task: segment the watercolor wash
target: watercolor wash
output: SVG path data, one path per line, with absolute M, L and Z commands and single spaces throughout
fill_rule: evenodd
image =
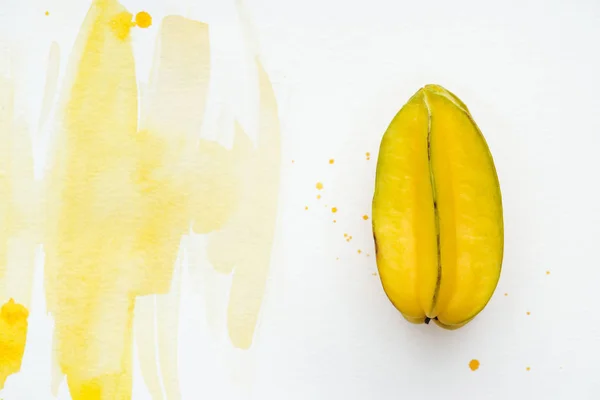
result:
M 65 377 L 72 399 L 131 399 L 133 346 L 135 342 L 143 379 L 154 398 L 162 398 L 160 379 L 167 399 L 180 399 L 177 364 L 181 272 L 176 267 L 180 257 L 182 237 L 192 234 L 207 234 L 207 257 L 216 271 L 232 275 L 227 312 L 227 326 L 231 345 L 241 349 L 251 348 L 268 274 L 278 206 L 280 159 L 280 135 L 277 105 L 271 83 L 256 53 L 249 56 L 256 65 L 259 90 L 258 138 L 253 142 L 237 122 L 232 147 L 200 137 L 210 78 L 209 25 L 179 16 L 168 16 L 159 22 L 143 11 L 134 16 L 115 0 L 94 0 L 72 50 L 64 82 L 58 82 L 58 45 L 51 46 L 40 124 L 47 120 L 54 109 L 57 125 L 51 140 L 45 179 L 34 180 L 32 147 L 25 123 L 14 119 L 11 79 L 0 79 L 0 191 L 1 254 L 0 258 L 0 390 L 9 376 L 19 371 L 26 344 L 36 250 L 42 244 L 45 255 L 44 278 L 47 311 L 53 320 L 54 394 Z M 148 86 L 139 87 L 131 38 L 132 30 L 153 25 L 159 32 Z M 58 104 L 53 108 L 54 93 L 58 91 Z

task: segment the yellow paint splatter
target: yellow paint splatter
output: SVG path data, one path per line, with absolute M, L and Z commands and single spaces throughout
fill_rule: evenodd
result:
M 532 314 L 528 311 L 528 312 L 525 313 L 528 315 Z
M 332 207 L 331 212 L 333 213 L 337 213 L 338 209 L 336 207 Z
M 359 254 L 363 253 L 362 252 L 362 250 L 358 249 L 357 252 Z
M 368 253 L 367 252 L 366 257 L 370 257 L 370 254 Z
M 374 272 L 373 271 L 372 276 L 377 276 L 377 274 L 378 273 Z
M 363 217 L 363 220 L 368 220 L 369 219 L 368 215 L 363 215 L 362 219 Z
M 333 220 L 333 223 L 337 223 L 337 221 L 335 220 Z
M 345 238 L 349 236 L 348 235 L 347 233 L 344 233 L 344 236 Z
M 309 209 L 308 206 L 304 206 L 306 207 L 303 209 L 308 210 Z
M 324 186 L 323 183 L 319 182 L 317 182 L 316 185 L 316 189 L 321 190 L 325 187 Z
M 295 160 L 290 161 L 292 162 L 293 165 L 295 162 Z
M 25 348 L 28 325 L 27 321 L 29 312 L 23 305 L 15 303 L 14 299 L 11 299 L 3 305 L 0 310 L 0 390 L 2 390 L 8 376 L 13 374 L 19 372 Z
M 366 159 L 369 160 L 370 160 L 370 152 L 366 152 Z
M 152 24 L 152 18 L 150 14 L 144 11 L 143 11 L 136 13 L 135 19 L 135 23 L 138 27 L 143 28 L 147 28 L 151 26 Z
M 476 359 L 472 359 L 469 363 L 469 367 L 472 371 L 476 371 L 480 366 L 480 362 L 477 360 Z
M 321 199 L 321 195 L 317 195 L 316 197 L 318 200 Z
M 550 275 L 550 271 L 548 271 L 550 270 L 546 271 L 546 275 Z
M 504 293 L 504 296 L 508 296 L 508 293 Z
M 532 369 L 530 367 L 526 367 L 526 371 L 530 371 Z
M 49 16 L 49 11 L 45 11 L 45 16 Z
M 334 159 L 330 159 L 329 162 L 329 164 L 334 164 L 335 160 Z

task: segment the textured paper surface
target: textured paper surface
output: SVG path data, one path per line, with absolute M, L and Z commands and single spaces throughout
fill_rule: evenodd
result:
M 401 397 L 467 399 L 594 399 L 600 387 L 595 375 L 600 334 L 600 319 L 595 311 L 596 251 L 600 222 L 595 176 L 600 127 L 597 116 L 600 60 L 594 51 L 600 7 L 592 2 L 553 4 L 538 2 L 483 4 L 471 0 L 417 4 L 387 1 L 321 2 L 231 1 L 2 0 L 0 7 L 0 355 L 0 399 L 396 399 Z M 442 84 L 464 100 L 486 137 L 496 163 L 504 200 L 506 243 L 505 261 L 498 289 L 486 309 L 470 325 L 453 332 L 406 323 L 388 301 L 377 277 L 371 229 L 370 207 L 379 140 L 393 116 L 414 91 L 427 83 Z

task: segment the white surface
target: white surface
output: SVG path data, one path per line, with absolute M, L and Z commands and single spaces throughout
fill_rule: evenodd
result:
M 598 49 L 600 34 L 600 4 L 596 1 L 435 1 L 357 0 L 247 1 L 259 34 L 261 54 L 278 96 L 283 132 L 283 158 L 280 217 L 269 285 L 254 346 L 250 353 L 230 349 L 225 337 L 214 339 L 204 321 L 203 297 L 192 293 L 189 281 L 184 286 L 180 372 L 184 399 L 460 399 L 597 399 L 599 391 L 600 317 L 598 313 L 600 214 L 598 191 L 600 117 L 600 61 Z M 451 333 L 431 326 L 414 326 L 405 322 L 386 299 L 377 276 L 370 227 L 360 216 L 369 214 L 378 144 L 393 115 L 418 88 L 427 83 L 437 83 L 456 93 L 468 106 L 490 145 L 498 171 L 504 200 L 506 243 L 504 268 L 497 292 L 484 312 L 467 327 Z M 48 49 L 52 39 L 60 42 L 63 67 L 88 4 L 84 1 L 46 1 L 0 0 L 0 35 L 5 40 L 20 40 L 26 51 L 19 109 L 32 125 L 37 122 Z M 238 41 L 232 6 L 226 2 L 142 1 L 123 1 L 132 13 L 144 9 L 154 16 L 155 28 L 134 33 L 141 80 L 146 78 L 158 20 L 167 13 L 177 13 L 211 22 L 223 43 Z M 9 379 L 3 399 L 49 399 L 51 321 L 44 314 L 41 274 L 31 315 L 30 336 L 22 373 Z M 135 399 L 149 398 L 139 376 L 135 375 Z M 323 199 L 316 201 L 315 182 L 324 182 Z M 473 357 L 481 361 L 481 368 L 473 373 L 467 366 Z M 338 207 L 336 222 L 326 205 Z M 349 244 L 342 238 L 345 231 L 354 237 Z

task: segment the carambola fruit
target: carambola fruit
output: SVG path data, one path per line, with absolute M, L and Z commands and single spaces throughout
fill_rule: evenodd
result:
M 493 159 L 486 142 L 465 104 L 452 93 L 437 85 L 428 85 L 418 91 L 396 115 L 383 136 L 378 158 L 372 215 L 379 273 L 384 290 L 390 300 L 408 321 L 418 323 L 433 321 L 444 328 L 456 329 L 470 321 L 486 306 L 496 287 L 500 276 L 503 253 L 503 214 L 500 187 Z

